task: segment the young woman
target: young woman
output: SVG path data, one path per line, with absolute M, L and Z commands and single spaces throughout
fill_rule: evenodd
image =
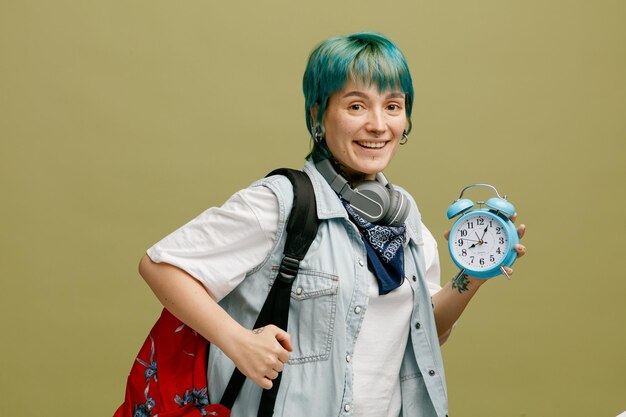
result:
M 304 77 L 305 117 L 315 145 L 304 166 L 314 186 L 320 223 L 317 235 L 301 266 L 292 291 L 288 332 L 274 326 L 252 329 L 280 263 L 285 242 L 285 225 L 291 209 L 293 191 L 290 182 L 280 175 L 264 179 L 235 194 L 220 208 L 211 208 L 149 249 L 140 264 L 140 273 L 166 308 L 211 342 L 208 370 L 210 400 L 218 402 L 236 365 L 248 378 L 232 410 L 232 416 L 256 416 L 262 391 L 271 387 L 279 372 L 283 374 L 274 413 L 276 417 L 311 416 L 446 416 L 447 408 L 445 378 L 439 346 L 484 280 L 463 276 L 441 288 L 439 284 L 439 264 L 435 240 L 422 223 L 414 200 L 403 190 L 388 184 L 382 173 L 410 132 L 410 118 L 414 94 L 408 66 L 399 49 L 384 36 L 372 33 L 359 33 L 325 40 L 310 55 Z M 388 199 L 378 213 L 368 205 L 367 192 L 371 188 Z M 518 255 L 524 255 L 525 248 L 518 244 Z

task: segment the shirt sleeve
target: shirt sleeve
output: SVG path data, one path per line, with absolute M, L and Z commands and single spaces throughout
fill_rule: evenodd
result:
M 219 301 L 237 286 L 245 277 L 247 273 L 262 263 L 267 257 L 272 249 L 277 232 L 279 211 L 278 201 L 275 195 L 268 187 L 256 186 L 239 191 L 220 207 L 210 208 L 148 249 L 147 254 L 153 262 L 171 264 L 185 271 L 202 283 L 212 296 Z
M 431 296 L 441 290 L 440 277 L 440 265 L 437 242 L 434 237 L 424 224 L 422 224 L 422 232 L 424 243 L 425 270 L 425 274 L 429 292 Z
M 440 277 L 440 265 L 437 242 L 429 230 L 422 224 L 425 253 L 425 274 L 428 287 L 431 297 L 436 293 L 441 290 Z M 456 321 L 450 329 L 439 337 L 439 341 L 440 345 L 446 342 L 450 335 L 452 330 L 456 325 Z

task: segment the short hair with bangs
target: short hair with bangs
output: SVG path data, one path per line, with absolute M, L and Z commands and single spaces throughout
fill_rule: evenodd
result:
M 397 46 L 382 34 L 370 32 L 361 32 L 345 36 L 333 37 L 322 42 L 310 53 L 303 79 L 303 90 L 305 98 L 305 113 L 307 128 L 313 137 L 315 125 L 323 126 L 323 120 L 330 95 L 341 90 L 349 79 L 356 83 L 360 82 L 377 85 L 379 91 L 395 88 L 401 90 L 405 95 L 405 107 L 408 123 L 407 134 L 411 127 L 410 119 L 414 95 L 411 75 L 405 58 Z M 324 159 L 330 156 L 325 146 L 321 146 L 315 142 L 310 156 L 315 160 Z M 316 120 L 312 120 L 311 110 L 316 108 Z

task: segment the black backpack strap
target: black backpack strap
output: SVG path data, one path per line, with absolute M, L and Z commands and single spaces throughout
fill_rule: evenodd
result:
M 285 247 L 283 252 L 284 256 L 279 270 L 278 279 L 284 282 L 292 283 L 298 273 L 299 267 L 299 263 L 305 256 L 317 233 L 319 221 L 317 217 L 315 196 L 312 184 L 307 174 L 301 171 L 282 168 L 271 172 L 268 176 L 273 175 L 284 175 L 291 181 L 294 188 L 293 201 L 293 205 L 286 229 L 287 234 Z
M 295 170 L 282 168 L 271 172 L 268 176 L 275 175 L 284 175 L 290 180 L 293 186 L 293 205 L 286 229 L 287 236 L 282 260 L 277 276 L 255 323 L 254 328 L 262 327 L 269 324 L 273 324 L 282 329 L 287 331 L 291 288 L 299 270 L 299 264 L 305 256 L 316 235 L 319 222 L 316 213 L 316 200 L 310 179 L 304 172 Z M 282 372 L 273 382 L 273 388 L 263 391 L 257 417 L 268 417 L 272 415 L 281 379 Z M 242 386 L 245 381 L 245 377 L 236 367 L 220 403 L 231 409 Z

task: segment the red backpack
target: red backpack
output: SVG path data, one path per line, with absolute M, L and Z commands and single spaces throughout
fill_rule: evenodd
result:
M 169 417 L 213 416 L 226 417 L 230 416 L 230 410 L 220 404 L 209 404 L 207 389 L 207 359 L 209 344 L 205 339 L 172 315 L 168 310 L 164 309 L 139 352 L 130 372 L 127 382 L 125 401 L 117 410 L 113 417 L 146 417 L 150 416 Z

